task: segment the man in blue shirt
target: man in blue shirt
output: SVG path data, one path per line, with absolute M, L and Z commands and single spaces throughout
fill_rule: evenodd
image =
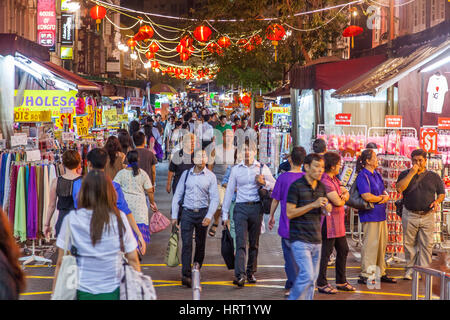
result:
M 123 193 L 120 185 L 113 181 L 112 182 L 117 193 L 117 206 L 119 210 L 125 213 L 130 224 L 130 225 L 137 236 L 139 244 L 139 248 L 141 255 L 145 254 L 146 248 L 146 244 L 141 233 L 138 228 L 136 222 L 132 213 L 128 206 Z M 88 167 L 89 171 L 94 170 L 99 170 L 103 171 L 106 165 L 108 155 L 106 151 L 102 149 L 98 148 L 93 148 L 87 155 Z M 74 206 L 76 210 L 78 207 L 78 194 L 81 188 L 82 184 L 82 180 L 80 179 L 75 181 L 73 185 L 73 193 Z

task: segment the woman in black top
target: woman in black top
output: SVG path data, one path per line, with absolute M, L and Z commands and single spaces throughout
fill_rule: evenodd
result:
M 68 150 L 64 152 L 62 159 L 66 170 L 65 174 L 53 180 L 51 185 L 49 205 L 47 213 L 47 217 L 44 231 L 46 238 L 49 238 L 51 233 L 51 227 L 50 225 L 52 217 L 56 209 L 58 209 L 59 213 L 57 221 L 55 225 L 55 236 L 57 237 L 64 218 L 70 211 L 74 209 L 74 204 L 72 194 L 74 181 L 83 178 L 79 173 L 81 166 L 81 158 L 78 152 L 74 150 Z
M 20 251 L 15 242 L 9 222 L 4 212 L 0 208 L 0 300 L 19 300 L 19 293 L 24 291 L 25 287 L 25 275 L 19 263 Z

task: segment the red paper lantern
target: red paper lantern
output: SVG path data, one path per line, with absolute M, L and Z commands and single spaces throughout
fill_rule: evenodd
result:
M 179 53 L 183 53 L 185 52 L 187 48 L 181 44 L 180 44 L 176 47 L 176 51 Z
M 251 97 L 247 95 L 245 95 L 240 99 L 243 105 L 244 104 L 246 106 L 250 105 L 251 101 Z
M 155 54 L 149 51 L 147 51 L 145 55 L 148 60 L 150 60 L 154 58 Z
M 238 46 L 245 47 L 249 41 L 246 39 L 240 39 L 237 43 Z
M 257 35 L 253 36 L 250 40 L 251 44 L 255 46 L 261 45 L 262 44 L 262 40 L 261 36 Z
M 180 41 L 180 44 L 186 47 L 188 47 L 192 46 L 193 42 L 193 39 L 192 38 L 188 36 L 184 36 Z
M 209 41 L 211 37 L 212 33 L 211 29 L 209 27 L 202 25 L 200 25 L 195 29 L 193 34 L 197 41 L 198 41 L 202 43 Z
M 181 53 L 180 54 L 180 60 L 183 61 L 183 62 L 188 60 L 189 58 L 190 57 L 188 53 L 183 53 L 185 52 Z
M 354 36 L 357 36 L 364 32 L 363 28 L 360 27 L 355 25 L 351 25 L 344 29 L 343 34 L 342 32 L 343 37 L 351 37 L 351 46 L 353 49 L 354 45 Z
M 231 44 L 231 42 L 229 38 L 225 36 L 223 36 L 219 38 L 217 42 L 220 47 L 224 48 L 228 48 Z
M 207 50 L 212 53 L 214 53 L 217 49 L 219 47 L 216 43 L 212 42 L 214 43 L 210 43 L 207 47 Z
M 156 42 L 152 42 L 149 47 L 149 51 L 153 53 L 155 53 L 159 50 L 159 46 Z
M 154 68 L 158 68 L 160 65 L 158 61 L 157 60 L 153 60 L 152 62 L 151 60 L 151 67 Z
M 145 25 L 140 28 L 138 33 L 142 33 L 144 36 L 144 40 L 152 38 L 154 34 L 154 32 L 153 28 L 147 25 Z
M 106 14 L 106 8 L 105 8 L 102 6 L 97 5 L 93 7 L 92 7 L 90 11 L 91 18 L 95 20 L 96 20 L 97 27 L 97 31 L 99 31 L 99 26 L 101 22 L 101 20 L 105 18 Z
M 137 43 L 134 39 L 130 38 L 127 42 L 127 44 L 133 51 L 134 47 L 136 47 Z
M 278 24 L 272 24 L 271 26 L 270 24 L 266 30 L 266 35 L 267 39 L 271 40 L 273 45 L 274 45 L 275 51 L 275 61 L 277 61 L 277 49 L 278 41 L 282 40 L 286 33 L 284 28 L 282 25 Z
M 255 49 L 255 46 L 249 43 L 247 45 L 246 44 L 244 48 L 247 49 L 245 50 L 249 52 Z
M 141 32 L 139 32 L 133 36 L 133 39 L 136 41 L 142 41 L 146 39 L 147 35 L 148 34 Z

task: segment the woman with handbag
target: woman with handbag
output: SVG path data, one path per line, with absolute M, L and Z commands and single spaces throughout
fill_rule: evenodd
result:
M 109 180 L 103 171 L 93 170 L 84 177 L 78 200 L 78 210 L 70 212 L 64 220 L 56 244 L 58 248 L 58 259 L 55 270 L 54 289 L 58 279 L 65 248 L 69 249 L 72 255 L 76 257 L 78 269 L 78 279 L 76 296 L 77 300 L 120 300 L 120 273 L 118 266 L 122 263 L 120 233 L 119 228 L 122 229 L 124 252 L 129 264 L 140 273 L 140 267 L 136 250 L 137 244 L 125 214 L 119 211 L 116 205 L 117 195 L 110 179 Z
M 322 218 L 322 245 L 319 275 L 317 280 L 318 292 L 328 294 L 336 294 L 337 290 L 328 283 L 326 276 L 329 259 L 334 247 L 336 250 L 336 289 L 343 291 L 355 291 L 356 289 L 346 281 L 346 262 L 349 249 L 347 242 L 345 231 L 345 211 L 344 207 L 345 203 L 349 198 L 349 193 L 341 184 L 337 176 L 339 175 L 341 166 L 341 158 L 339 154 L 332 152 L 328 152 L 324 154 L 325 166 L 325 172 L 322 176 L 321 181 L 325 187 L 327 193 L 327 197 L 332 206 L 332 210 L 330 214 Z
M 386 275 L 385 255 L 388 233 L 387 234 L 386 211 L 386 204 L 390 197 L 385 190 L 384 183 L 381 176 L 376 170 L 378 166 L 378 161 L 376 153 L 371 149 L 365 149 L 357 160 L 356 171 L 358 175 L 355 182 L 359 193 L 364 200 L 374 205 L 374 208 L 369 210 L 359 210 L 359 217 L 361 222 L 364 235 L 361 253 L 361 274 L 358 283 L 363 284 L 367 284 L 369 277 L 380 277 L 381 282 L 396 283 L 396 280 Z

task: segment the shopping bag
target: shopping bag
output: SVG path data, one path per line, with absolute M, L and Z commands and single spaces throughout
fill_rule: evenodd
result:
M 160 211 L 155 211 L 150 219 L 149 229 L 151 234 L 159 232 L 165 230 L 170 224 L 170 220 L 163 215 Z
M 231 234 L 227 226 L 225 226 L 222 232 L 221 249 L 221 254 L 225 262 L 228 269 L 230 270 L 234 269 L 234 262 L 235 258 L 234 249 L 233 238 L 232 240 Z
M 175 224 L 172 228 L 172 232 L 169 239 L 168 246 L 166 251 L 165 262 L 167 266 L 172 267 L 176 267 L 180 264 L 179 255 L 179 248 L 178 250 L 179 242 L 179 236 L 178 229 L 176 225 Z
M 65 240 L 65 249 L 61 264 L 53 293 L 50 300 L 76 300 L 78 285 L 78 268 L 76 258 L 69 253 L 68 246 L 69 238 L 71 239 L 71 243 L 73 244 L 73 240 L 71 232 L 70 223 L 70 216 L 66 217 L 68 224 Z

